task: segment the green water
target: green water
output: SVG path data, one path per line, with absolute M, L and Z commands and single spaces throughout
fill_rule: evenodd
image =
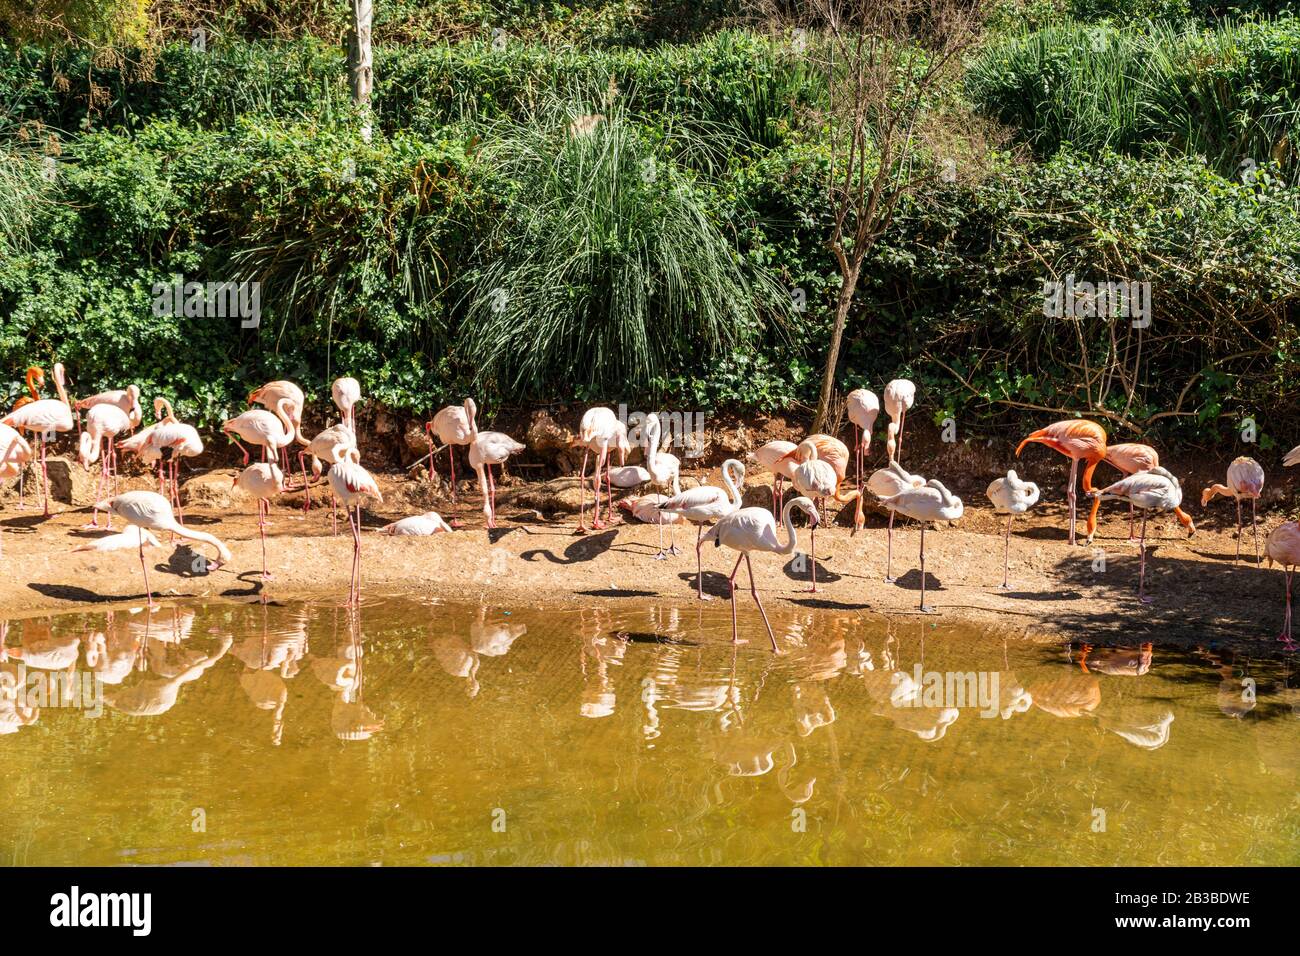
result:
M 87 613 L 9 622 L 6 643 L 21 653 L 0 666 L 0 861 L 16 864 L 1195 864 L 1295 864 L 1300 834 L 1300 681 L 1277 663 L 1155 647 L 1147 668 L 1136 655 L 1094 650 L 1089 673 L 1067 658 L 1066 647 L 1004 640 L 939 621 L 881 620 L 820 610 L 769 608 L 784 654 L 773 655 L 750 607 L 740 606 L 753 643 L 733 649 L 726 602 L 693 609 L 539 611 L 384 599 L 353 613 L 329 604 L 195 606 L 147 613 Z M 985 699 L 927 698 L 935 677 L 971 673 Z

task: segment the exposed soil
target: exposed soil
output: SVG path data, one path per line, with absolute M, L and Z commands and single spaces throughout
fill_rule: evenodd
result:
M 1248 523 L 1243 548 L 1248 560 L 1235 564 L 1234 510 L 1230 500 L 1199 508 L 1201 480 L 1220 479 L 1226 463 L 1200 462 L 1185 482 L 1185 502 L 1200 527 L 1192 539 L 1165 516 L 1148 524 L 1147 590 L 1155 603 L 1145 607 L 1137 602 L 1138 548 L 1129 539 L 1125 507 L 1107 502 L 1094 544 L 1068 547 L 1063 486 L 1069 462 L 1042 448 L 1027 449 L 1019 471 L 1042 485 L 1044 501 L 1028 516 L 1016 519 L 1011 544 L 1011 591 L 1001 592 L 1004 519 L 992 513 L 982 489 L 1014 459 L 1004 447 L 942 444 L 909 424 L 903 460 L 916 471 L 942 478 L 967 504 L 959 526 L 927 532 L 927 599 L 941 614 L 1037 635 L 1056 633 L 1083 640 L 1140 641 L 1229 646 L 1260 654 L 1276 653 L 1284 590 L 1282 571 L 1257 567 Z M 575 536 L 576 480 L 524 481 L 515 462 L 498 486 L 498 530 L 486 531 L 476 487 L 460 482 L 462 530 L 429 538 L 390 538 L 373 530 L 399 517 L 432 509 L 453 516 L 446 485 L 396 472 L 379 476 L 386 502 L 364 513 L 363 590 L 370 595 L 398 592 L 536 606 L 648 600 L 689 605 L 694 601 L 694 528 L 676 529 L 681 555 L 657 562 L 657 529 L 628 519 L 602 531 Z M 56 502 L 54 516 L 42 518 L 38 506 L 19 511 L 11 487 L 1 503 L 0 612 L 10 616 L 144 600 L 137 552 L 70 553 L 70 548 L 102 533 L 84 529 L 90 510 Z M 817 533 L 818 594 L 807 593 L 810 570 L 787 557 L 760 555 L 753 561 L 765 602 L 874 614 L 916 614 L 921 578 L 917 565 L 918 526 L 910 523 L 895 527 L 893 584 L 885 584 L 886 521 L 878 509 L 868 507 L 868 527 L 855 537 L 849 534 L 850 507 Z M 153 588 L 165 599 L 195 597 L 257 598 L 262 592 L 255 503 L 229 499 L 232 467 L 198 474 L 187 484 L 186 522 L 222 537 L 235 554 L 230 565 L 196 575 L 189 547 L 168 545 L 146 551 Z M 286 494 L 273 510 L 266 546 L 273 579 L 265 589 L 271 600 L 330 593 L 346 596 L 353 546 L 344 520 L 333 537 L 329 507 L 302 514 L 300 492 Z M 1274 469 L 1260 516 L 1260 542 L 1281 521 L 1292 490 L 1292 476 Z M 705 593 L 724 601 L 734 554 L 708 546 L 704 552 Z M 753 467 L 747 480 L 746 504 L 770 505 L 770 475 Z M 726 452 L 743 458 L 744 447 L 774 437 L 780 428 L 768 424 L 745 435 Z M 88 501 L 85 476 L 64 465 L 69 498 Z M 690 478 L 719 482 L 716 469 L 690 467 Z M 122 487 L 152 487 L 148 476 L 125 479 Z M 873 445 L 871 467 L 878 467 L 884 451 Z M 743 614 L 750 599 L 745 586 L 738 592 Z M 807 529 L 800 529 L 800 550 L 808 548 Z M 528 476 L 552 468 L 538 461 Z

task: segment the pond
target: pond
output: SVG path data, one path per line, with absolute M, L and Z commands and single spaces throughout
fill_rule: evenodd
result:
M 1300 689 L 1281 661 L 1250 661 L 1215 649 L 1089 648 L 1017 639 L 945 622 L 798 608 L 768 612 L 786 653 L 774 656 L 751 607 L 740 606 L 751 644 L 732 647 L 727 603 L 681 608 L 537 610 L 381 598 L 353 611 L 327 603 L 197 605 L 11 620 L 3 629 L 8 658 L 0 667 L 1 861 L 18 865 L 229 864 L 1087 864 L 1294 864 L 1300 856 Z

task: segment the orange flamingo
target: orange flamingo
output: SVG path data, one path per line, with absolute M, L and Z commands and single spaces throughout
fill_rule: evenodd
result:
M 1076 545 L 1077 502 L 1076 479 L 1080 460 L 1087 462 L 1082 480 L 1085 493 L 1092 493 L 1091 479 L 1096 467 L 1105 457 L 1107 449 L 1107 436 L 1105 430 L 1097 423 L 1081 419 L 1071 419 L 1057 422 L 1036 431 L 1022 441 L 1016 450 L 1017 458 L 1028 443 L 1041 443 L 1072 459 L 1068 490 L 1068 499 L 1070 507 L 1069 541 L 1070 546 Z M 1087 522 L 1088 541 L 1092 539 L 1096 526 L 1096 516 L 1100 501 L 1098 497 L 1093 503 Z
M 1107 446 L 1104 461 L 1128 476 L 1160 467 L 1159 453 L 1149 445 L 1134 443 L 1122 443 Z M 1193 520 L 1180 507 L 1173 510 L 1180 524 L 1189 530 L 1189 536 L 1196 531 Z M 1135 538 L 1135 510 L 1130 503 L 1130 526 L 1128 540 L 1132 542 Z
M 27 369 L 25 380 L 29 394 L 19 397 L 10 410 L 15 411 L 27 404 L 41 399 L 41 391 L 45 384 L 44 372 L 38 367 L 32 366 Z

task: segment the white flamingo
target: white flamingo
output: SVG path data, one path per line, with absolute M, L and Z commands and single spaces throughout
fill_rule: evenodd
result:
M 861 492 L 856 489 L 846 493 L 840 492 L 840 474 L 832 463 L 819 457 L 818 443 L 813 440 L 806 440 L 797 447 L 795 457 L 799 462 L 792 475 L 792 484 L 801 495 L 812 499 L 820 505 L 827 496 L 838 502 L 845 503 L 860 498 Z M 815 524 L 810 531 L 811 593 L 817 593 L 816 571 Z
M 1213 484 L 1203 491 L 1201 503 L 1203 508 L 1217 495 L 1236 499 L 1237 515 L 1237 548 L 1235 560 L 1240 560 L 1243 524 L 1241 503 L 1243 498 L 1250 499 L 1251 505 L 1256 565 L 1260 560 L 1256 504 L 1261 495 L 1265 477 L 1264 469 L 1252 458 L 1241 456 L 1232 461 L 1227 470 L 1227 484 Z
M 37 400 L 26 404 L 0 419 L 0 423 L 16 429 L 24 429 L 32 432 L 40 443 L 40 454 L 44 499 L 44 515 L 49 516 L 49 484 L 46 457 L 46 445 L 59 433 L 71 431 L 75 426 L 74 416 L 66 393 L 64 366 L 60 363 L 54 363 L 53 372 L 58 398 Z
M 881 500 L 892 497 L 910 489 L 923 487 L 926 482 L 922 476 L 909 473 L 891 456 L 888 466 L 874 472 L 868 479 L 866 489 Z M 896 580 L 892 575 L 892 531 L 896 512 L 891 509 L 887 529 L 887 567 L 884 582 L 892 584 Z
M 451 477 L 451 493 L 453 504 L 457 504 L 457 494 L 454 461 L 454 446 L 468 446 L 473 439 L 477 407 L 472 398 L 466 398 L 461 406 L 446 406 L 440 410 L 426 427 L 436 441 L 448 449 Z M 431 442 L 429 478 L 432 483 L 436 475 L 434 464 L 434 457 L 438 449 L 434 449 Z M 451 523 L 454 527 L 459 523 L 454 517 Z
M 1140 557 L 1139 601 L 1144 604 L 1151 604 L 1151 599 L 1145 596 L 1144 589 L 1146 551 L 1145 546 L 1145 534 L 1148 512 L 1160 513 L 1173 510 L 1179 507 L 1182 501 L 1182 490 L 1178 479 L 1162 466 L 1130 475 L 1102 489 L 1092 491 L 1090 495 L 1100 500 L 1111 498 L 1125 501 L 1142 511 L 1143 515 L 1139 544 Z
M 1034 483 L 1020 480 L 1015 470 L 1009 470 L 1005 477 L 996 479 L 987 486 L 986 495 L 993 504 L 996 513 L 1009 515 L 1004 538 L 1004 580 L 1000 586 L 1001 590 L 1009 590 L 1009 541 L 1012 524 L 1015 516 L 1026 512 L 1038 502 L 1040 495 L 1040 488 Z
M 702 561 L 701 548 L 704 526 L 740 509 L 743 503 L 740 488 L 744 484 L 745 466 L 737 459 L 726 459 L 721 470 L 725 489 L 708 485 L 702 485 L 673 496 L 659 505 L 659 511 L 664 514 L 675 515 L 698 525 L 696 550 L 697 558 L 697 597 L 702 600 L 710 600 L 702 591 Z
M 780 511 L 782 496 L 782 480 L 790 481 L 799 462 L 790 455 L 798 448 L 795 443 L 783 440 L 772 440 L 748 454 L 747 458 L 772 472 L 774 476 L 773 491 L 773 517 L 777 517 Z
M 915 383 L 905 379 L 895 379 L 886 386 L 883 397 L 885 410 L 891 421 L 890 436 L 891 452 L 890 457 L 901 459 L 902 447 L 902 436 L 906 412 L 914 405 L 916 389 Z M 896 439 L 896 452 L 893 448 Z
M 347 425 L 355 436 L 357 432 L 355 414 L 355 406 L 361 402 L 361 386 L 357 379 L 350 377 L 341 377 L 332 382 L 331 393 L 334 404 L 341 412 L 343 424 Z
M 272 411 L 281 400 L 285 400 L 288 417 L 291 423 L 290 431 L 299 443 L 304 445 L 308 443 L 301 431 L 301 416 L 305 408 L 305 397 L 301 388 L 290 380 L 277 380 L 268 383 L 250 393 L 248 397 L 249 404 L 260 404 Z M 282 447 L 280 463 L 286 474 L 292 472 L 286 445 Z M 248 465 L 247 453 L 243 464 Z M 305 485 L 307 479 L 304 472 L 303 479 Z
M 429 536 L 439 533 L 447 533 L 453 530 L 437 512 L 430 511 L 423 514 L 405 517 L 380 528 L 379 533 L 395 536 Z
M 889 498 L 884 499 L 883 504 L 892 511 L 896 511 L 921 522 L 920 543 L 920 560 L 921 592 L 919 608 L 923 613 L 931 613 L 935 609 L 925 604 L 925 523 L 931 521 L 956 521 L 962 516 L 964 509 L 961 499 L 951 494 L 942 483 L 932 478 L 921 488 L 909 488 Z
M 312 459 L 311 469 L 313 477 L 319 478 L 323 470 L 322 461 L 332 462 L 357 450 L 356 436 L 350 426 L 341 422 L 319 432 L 298 454 L 302 471 L 306 473 L 305 457 L 309 455 Z M 304 512 L 310 510 L 311 503 L 310 484 L 305 482 Z
M 286 450 L 295 439 L 297 429 L 292 416 L 294 408 L 289 397 L 281 397 L 275 400 L 272 412 L 261 409 L 250 409 L 223 423 L 221 429 L 240 449 L 243 455 L 243 466 L 249 464 L 250 458 L 249 452 L 240 441 L 241 438 L 251 444 L 263 446 L 265 460 L 278 459 L 282 451 Z
M 736 613 L 735 582 L 741 560 L 745 561 L 749 576 L 751 593 L 759 609 L 774 652 L 779 650 L 771 627 L 759 598 L 754 579 L 750 554 L 755 551 L 786 555 L 793 553 L 797 546 L 797 533 L 793 524 L 792 513 L 796 508 L 808 515 L 811 527 L 815 529 L 821 518 L 809 497 L 800 496 L 787 502 L 782 509 L 782 522 L 787 536 L 784 545 L 778 539 L 775 520 L 766 508 L 757 507 L 741 508 L 723 517 L 704 535 L 704 539 L 740 552 L 728 581 L 732 610 L 733 644 L 739 644 Z
M 27 463 L 32 459 L 32 448 L 16 429 L 0 423 L 0 481 L 20 478 Z M 4 553 L 0 546 L 0 554 Z
M 651 413 L 646 417 L 643 436 L 645 440 L 646 466 L 652 481 L 659 487 L 668 488 L 674 496 L 681 492 L 680 481 L 680 459 L 669 453 L 660 451 L 662 434 L 660 418 L 657 413 Z
M 97 478 L 95 496 L 96 500 L 111 490 L 115 490 L 116 460 L 115 437 L 139 424 L 139 405 L 134 406 L 135 418 L 115 404 L 99 403 L 89 407 L 86 417 L 86 425 L 79 438 L 78 459 L 87 472 L 96 461 L 101 461 L 100 473 Z M 92 511 L 92 523 L 87 527 L 98 527 L 98 511 Z M 111 530 L 111 515 L 108 526 Z
M 262 580 L 267 582 L 271 577 L 267 569 L 266 560 L 265 530 L 270 500 L 285 490 L 284 473 L 275 463 L 262 462 L 249 465 L 233 479 L 234 486 L 255 498 L 258 506 L 258 522 L 262 561 Z
M 865 456 L 869 451 L 873 428 L 881 408 L 880 401 L 873 391 L 860 387 L 850 392 L 846 399 L 847 416 L 857 430 L 857 441 L 855 445 L 856 473 L 856 485 L 861 490 Z
M 612 518 L 612 482 L 610 474 L 610 449 L 617 448 L 622 454 L 619 464 L 625 464 L 626 453 L 630 448 L 626 426 L 620 421 L 612 410 L 606 407 L 595 407 L 588 410 L 582 418 L 577 442 L 583 446 L 584 453 L 580 476 L 580 517 L 577 532 L 585 532 L 585 487 L 587 459 L 593 450 L 597 453 L 594 473 L 597 477 L 605 470 L 609 497 L 607 516 Z M 599 477 L 595 498 L 595 512 L 592 527 L 597 530 L 604 528 L 605 524 L 600 517 Z
M 357 462 L 348 457 L 338 457 L 331 465 L 328 479 L 335 497 L 344 504 L 354 540 L 354 550 L 348 604 L 354 606 L 359 604 L 360 582 L 361 530 L 361 505 L 370 497 L 382 503 L 383 498 L 373 477 Z M 354 522 L 353 512 L 354 508 L 356 513 Z
M 150 532 L 141 527 L 129 526 L 126 530 L 100 537 L 73 547 L 71 552 L 108 552 L 140 547 L 142 543 L 152 547 L 161 547 L 161 542 Z
M 679 514 L 663 512 L 660 507 L 670 499 L 662 494 L 648 494 L 640 496 L 624 498 L 618 502 L 619 507 L 631 513 L 639 522 L 657 524 L 659 536 L 659 551 L 652 557 L 656 560 L 665 560 L 668 554 L 678 554 L 680 550 L 675 547 L 675 525 L 683 520 Z M 670 546 L 666 551 L 663 546 L 663 526 L 668 525 L 670 532 Z
M 484 501 L 483 510 L 489 529 L 495 529 L 495 484 L 491 469 L 491 465 L 503 465 L 510 455 L 524 451 L 526 446 L 504 433 L 494 431 L 478 432 L 475 426 L 475 434 L 469 448 L 469 463 L 477 474 L 479 485 Z
M 164 496 L 151 491 L 130 491 L 96 504 L 97 509 L 110 511 L 129 525 L 148 531 L 165 531 L 185 539 L 208 544 L 216 550 L 219 559 L 206 565 L 209 569 L 214 570 L 233 559 L 226 545 L 214 536 L 205 532 L 187 528 L 176 521 L 170 504 Z M 139 546 L 139 555 L 145 583 L 148 606 L 151 610 L 158 606 L 154 601 L 149 583 L 143 548 L 144 540 L 142 535 Z

